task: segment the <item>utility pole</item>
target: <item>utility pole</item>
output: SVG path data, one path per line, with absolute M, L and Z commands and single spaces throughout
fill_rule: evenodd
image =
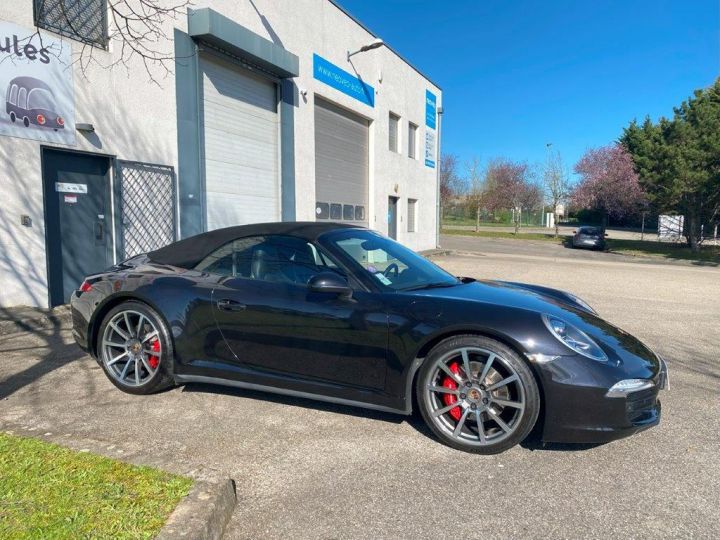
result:
M 551 149 L 553 142 L 548 142 L 550 143 L 546 143 L 546 167 L 549 167 L 550 161 L 550 155 Z M 543 193 L 543 195 L 542 220 L 541 226 L 544 228 L 547 227 L 545 212 L 545 194 Z M 543 187 L 543 192 L 546 190 Z
M 441 139 L 442 119 L 444 111 L 444 107 L 437 107 L 437 126 L 436 171 L 436 248 L 440 248 L 441 214 L 441 187 L 440 182 L 441 176 L 440 171 L 442 155 L 441 154 Z

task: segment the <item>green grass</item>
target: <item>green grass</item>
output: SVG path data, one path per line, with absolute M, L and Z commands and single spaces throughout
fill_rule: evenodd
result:
M 0 539 L 16 539 L 151 538 L 157 534 L 179 501 L 187 495 L 192 485 L 192 480 L 147 467 L 139 467 L 91 454 L 72 451 L 54 444 L 0 433 Z
M 506 238 L 520 240 L 534 240 L 549 241 L 557 243 L 561 243 L 566 237 L 562 234 L 557 238 L 555 238 L 553 233 L 546 234 L 542 233 L 528 233 L 520 232 L 516 235 L 515 233 L 502 231 L 478 231 L 478 232 L 467 230 L 447 229 L 443 229 L 440 234 L 450 235 L 469 236 L 491 238 Z
M 633 256 L 659 258 L 677 260 L 685 260 L 712 265 L 716 265 L 720 264 L 720 246 L 704 245 L 698 253 L 694 253 L 684 244 L 649 241 L 614 239 L 607 239 L 608 249 L 612 252 Z

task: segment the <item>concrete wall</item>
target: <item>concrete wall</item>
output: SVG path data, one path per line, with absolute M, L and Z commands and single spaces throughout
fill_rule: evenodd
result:
M 298 90 L 307 90 L 307 99 L 297 95 L 294 119 L 295 133 L 296 220 L 314 220 L 315 197 L 314 174 L 314 98 L 318 95 L 370 119 L 370 207 L 368 211 L 370 227 L 387 233 L 387 198 L 391 195 L 400 197 L 398 239 L 414 249 L 429 249 L 435 246 L 436 170 L 424 166 L 423 145 L 425 133 L 425 90 L 429 89 L 438 96 L 438 107 L 442 106 L 441 91 L 386 47 L 356 55 L 349 65 L 345 53 L 371 41 L 374 37 L 328 0 L 296 0 L 284 2 L 273 0 L 197 0 L 193 8 L 209 7 L 300 57 L 300 76 L 293 80 Z M 177 142 L 174 76 L 157 67 L 152 70 L 159 84 L 153 84 L 138 58 L 128 66 L 106 67 L 118 59 L 119 45 L 112 42 L 108 51 L 93 49 L 93 60 L 83 72 L 77 64 L 73 67 L 76 105 L 75 121 L 94 124 L 96 131 L 91 137 L 77 132 L 77 143 L 72 149 L 113 155 L 118 158 L 171 165 L 177 168 Z M 47 277 L 39 142 L 0 136 L 0 184 L 3 200 L 0 212 L 0 306 L 24 304 L 47 306 Z M 312 59 L 313 52 L 352 73 L 353 69 L 376 90 L 375 108 L 371 108 L 314 79 Z M 33 0 L 14 0 L 0 5 L 0 18 L 33 29 Z M 388 150 L 388 111 L 401 115 L 400 155 Z M 418 160 L 407 157 L 407 120 L 418 125 Z M 418 199 L 416 233 L 407 233 L 407 198 Z M 187 21 L 185 16 L 167 22 L 166 34 L 172 38 L 174 28 L 186 31 Z M 21 214 L 30 215 L 34 224 L 29 228 L 20 225 Z M 83 45 L 67 39 L 77 55 Z M 172 42 L 160 44 L 165 50 L 173 51 Z

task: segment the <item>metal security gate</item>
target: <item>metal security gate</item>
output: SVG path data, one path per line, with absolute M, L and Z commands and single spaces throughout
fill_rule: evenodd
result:
M 119 251 L 121 260 L 156 249 L 173 242 L 177 239 L 176 198 L 176 179 L 173 167 L 146 163 L 117 160 L 116 176 L 119 188 L 119 207 L 121 222 L 120 247 Z

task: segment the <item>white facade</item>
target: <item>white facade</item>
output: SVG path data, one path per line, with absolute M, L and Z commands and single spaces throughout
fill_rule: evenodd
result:
M 350 64 L 346 55 L 377 38 L 330 0 L 258 0 L 237 2 L 233 0 L 196 1 L 192 9 L 208 7 L 241 26 L 299 57 L 299 74 L 291 79 L 297 91 L 292 122 L 294 165 L 294 220 L 315 221 L 315 195 L 314 100 L 318 96 L 369 120 L 369 197 L 366 220 L 371 228 L 388 233 L 388 196 L 398 197 L 397 239 L 415 250 L 434 249 L 436 240 L 437 169 L 425 165 L 424 144 L 426 129 L 426 90 L 436 95 L 438 109 L 442 108 L 442 94 L 439 88 L 390 49 L 383 47 L 353 56 Z M 93 124 L 95 133 L 77 133 L 75 145 L 46 144 L 33 140 L 0 136 L 0 181 L 3 201 L 0 210 L 0 306 L 22 305 L 47 306 L 49 302 L 41 145 L 107 155 L 114 159 L 170 165 L 175 168 L 181 183 L 183 171 L 178 169 L 178 115 L 174 74 L 153 67 L 158 84 L 153 83 L 137 57 L 128 70 L 122 66 L 106 67 L 118 59 L 119 44 L 111 40 L 108 50 L 92 49 L 92 60 L 83 73 L 77 63 L 72 67 L 75 97 L 75 122 Z M 314 53 L 348 72 L 354 72 L 375 89 L 373 108 L 313 77 Z M 0 5 L 0 19 L 34 30 L 33 0 L 16 0 Z M 390 112 L 400 117 L 398 152 L 391 152 L 388 144 Z M 172 37 L 175 30 L 188 32 L 188 17 L 167 21 L 166 35 Z M 417 126 L 416 159 L 408 156 L 408 121 Z M 407 227 L 408 199 L 414 202 L 415 224 Z M 63 37 L 77 58 L 83 44 Z M 171 53 L 174 45 L 170 40 L 160 45 Z M 21 216 L 30 216 L 31 225 L 21 223 Z

